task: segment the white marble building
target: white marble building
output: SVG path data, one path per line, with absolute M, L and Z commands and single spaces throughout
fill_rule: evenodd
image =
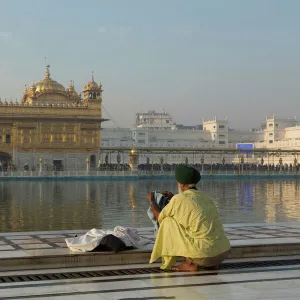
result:
M 254 148 L 275 149 L 291 149 L 300 150 L 300 123 L 294 118 L 281 118 L 274 116 L 268 117 L 260 128 L 248 130 L 231 129 L 227 118 L 221 119 L 215 118 L 211 120 L 205 121 L 200 125 L 196 126 L 189 126 L 177 125 L 173 122 L 173 118 L 165 110 L 161 113 L 156 113 L 154 110 L 147 113 L 140 113 L 136 114 L 136 124 L 131 128 L 102 128 L 101 134 L 103 138 L 101 142 L 103 147 L 130 147 L 134 145 L 139 148 L 205 148 L 209 149 L 214 148 L 220 148 L 233 149 L 237 148 L 237 144 L 244 143 L 252 143 Z M 164 161 L 171 163 L 185 162 L 186 155 L 178 154 L 164 155 Z M 197 162 L 201 159 L 201 155 L 191 155 L 188 155 L 188 162 Z M 222 158 L 218 155 L 213 157 L 213 162 L 220 162 Z M 148 156 L 145 154 L 141 154 L 141 162 L 145 162 Z M 159 163 L 159 158 L 157 157 L 149 159 Z M 291 164 L 294 158 L 290 157 L 287 162 Z M 206 160 L 212 160 L 207 154 Z

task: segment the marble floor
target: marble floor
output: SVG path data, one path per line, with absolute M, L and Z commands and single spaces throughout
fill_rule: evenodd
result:
M 207 299 L 211 300 L 228 299 L 286 299 L 290 300 L 295 299 L 300 299 L 300 265 L 295 265 L 291 266 L 267 267 L 248 269 L 235 269 L 215 271 L 202 271 L 188 274 L 178 273 L 147 274 L 107 277 L 98 277 L 79 279 L 48 281 L 30 282 L 0 283 L 0 299 L 50 299 L 54 300 L 81 299 L 91 299 L 106 300 L 117 299 L 121 300 L 138 299 Z M 116 268 L 120 268 L 120 266 L 108 267 L 80 268 L 72 269 L 72 272 L 83 271 L 102 270 Z M 21 275 L 32 274 L 32 270 L 30 271 L 0 272 L 1 276 L 7 275 L 7 276 L 16 274 Z M 36 273 L 46 273 L 57 272 L 57 270 L 40 270 Z M 130 268 L 139 267 L 142 265 L 131 265 Z M 61 269 L 62 272 L 70 269 Z M 145 265 L 141 267 L 149 267 Z
M 56 255 L 65 255 L 71 253 L 67 247 L 65 241 L 66 238 L 72 237 L 83 234 L 88 230 L 74 230 L 72 231 L 35 232 L 28 232 L 20 233 L 16 232 L 12 233 L 0 233 L 0 258 L 35 256 L 40 255 L 48 254 L 52 253 Z M 288 223 L 268 224 L 267 223 L 239 224 L 228 224 L 224 225 L 225 230 L 232 246 L 249 245 L 256 245 L 300 243 L 300 223 L 292 223 Z M 138 233 L 142 236 L 152 240 L 154 243 L 153 228 L 140 228 Z
M 284 265 L 268 267 L 222 269 L 218 271 L 201 271 L 189 274 L 175 273 L 167 273 L 94 277 L 74 279 L 49 280 L 7 283 L 0 283 L 0 299 L 66 299 L 117 299 L 121 300 L 138 299 L 254 299 L 300 299 L 300 265 Z M 86 229 L 79 231 L 10 233 L 0 233 L 0 277 L 7 276 L 32 274 L 41 274 L 88 271 L 149 267 L 149 265 L 141 265 L 89 267 L 76 268 L 4 271 L 1 267 L 1 259 L 50 253 L 55 250 L 65 255 L 70 253 L 64 242 L 65 238 L 85 233 Z M 277 224 L 228 224 L 224 225 L 226 231 L 232 245 L 258 245 L 300 243 L 300 223 L 279 223 Z M 154 240 L 152 228 L 140 228 L 139 232 L 141 236 Z M 232 259 L 226 261 L 231 262 L 265 261 L 264 257 L 254 258 Z M 267 260 L 290 259 L 300 259 L 300 256 L 286 257 L 268 257 Z M 154 263 L 151 267 L 160 267 Z

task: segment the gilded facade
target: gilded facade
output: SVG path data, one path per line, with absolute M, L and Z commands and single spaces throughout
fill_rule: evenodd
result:
M 15 102 L 0 101 L 0 151 L 2 154 L 2 159 L 9 155 L 15 167 L 22 168 L 26 163 L 30 166 L 36 168 L 39 164 L 41 158 L 44 165 L 51 166 L 55 165 L 66 170 L 86 167 L 87 157 L 91 167 L 96 166 L 99 156 L 101 122 L 105 121 L 102 117 L 102 85 L 96 83 L 93 75 L 92 80 L 84 86 L 83 97 L 76 92 L 72 81 L 67 89 L 62 85 L 50 77 L 50 67 L 49 64 L 46 68 L 45 78 L 37 83 L 25 89 L 21 103 Z

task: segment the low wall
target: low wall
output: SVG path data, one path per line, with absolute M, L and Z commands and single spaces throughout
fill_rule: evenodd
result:
M 158 172 L 154 173 L 126 171 L 89 171 L 91 172 L 83 171 L 59 171 L 57 172 L 53 171 L 41 174 L 36 171 L 31 171 L 27 172 L 21 171 L 16 172 L 0 173 L 0 181 L 9 180 L 123 180 L 128 179 L 132 180 L 161 178 L 166 179 L 174 179 L 174 172 L 163 172 L 165 173 Z M 240 173 L 234 172 L 217 172 L 213 173 L 205 172 L 201 173 L 202 179 L 256 179 L 300 179 L 300 173 L 289 172 L 285 173 L 273 172 L 268 173 L 264 172 L 251 173 L 249 172 Z

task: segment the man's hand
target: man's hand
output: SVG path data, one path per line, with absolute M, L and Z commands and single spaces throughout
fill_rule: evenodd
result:
M 152 193 L 148 193 L 146 196 L 146 197 L 150 202 L 152 199 L 152 194 L 154 193 L 150 192 Z
M 159 210 L 158 206 L 153 198 L 154 198 L 153 192 L 146 194 L 146 198 L 149 200 L 151 209 L 153 213 L 155 219 L 158 221 L 160 213 L 160 208 Z
M 171 192 L 167 191 L 163 191 L 162 193 L 167 199 L 171 200 L 171 198 L 175 195 Z

